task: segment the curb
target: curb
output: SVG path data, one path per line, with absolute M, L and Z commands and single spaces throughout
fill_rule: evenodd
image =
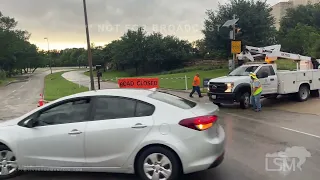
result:
M 178 92 L 188 94 L 190 94 L 191 90 L 188 92 L 184 90 L 170 89 L 163 88 L 159 88 L 159 90 L 162 90 L 174 92 Z M 206 92 L 201 92 L 203 96 L 208 96 Z
M 45 98 L 45 79 L 46 75 L 43 79 L 43 86 L 41 91 L 42 91 L 43 100 L 46 101 Z
M 23 82 L 27 82 L 29 80 L 25 79 L 23 80 L 17 80 L 9 82 L 6 84 L 4 85 L 7 86 L 11 84 Z
M 159 90 L 172 91 L 176 92 L 187 93 L 185 94 L 191 93 L 184 90 L 172 89 L 163 88 L 159 88 Z

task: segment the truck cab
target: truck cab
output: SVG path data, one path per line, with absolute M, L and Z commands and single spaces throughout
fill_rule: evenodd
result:
M 210 100 L 214 103 L 218 105 L 222 104 L 231 104 L 239 102 L 241 108 L 245 109 L 250 106 L 251 84 L 251 79 L 248 73 L 253 72 L 256 74 L 260 81 L 263 89 L 262 96 L 268 97 L 277 96 L 278 88 L 278 84 L 276 64 L 247 64 L 239 67 L 235 69 L 226 76 L 221 77 L 212 79 L 208 82 L 208 96 Z

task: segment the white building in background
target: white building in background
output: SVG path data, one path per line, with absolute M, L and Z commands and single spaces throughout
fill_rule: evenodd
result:
M 300 5 L 306 5 L 310 3 L 311 4 L 313 4 L 320 3 L 320 0 L 291 0 L 284 2 L 280 2 L 272 6 L 272 10 L 271 14 L 274 16 L 275 20 L 275 25 L 278 30 L 280 27 L 280 21 L 282 17 L 284 17 L 288 8 L 294 8 Z

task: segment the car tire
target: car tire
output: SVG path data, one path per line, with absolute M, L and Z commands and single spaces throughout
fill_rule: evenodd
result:
M 160 146 L 156 146 L 148 148 L 141 153 L 137 159 L 136 166 L 136 171 L 138 176 L 143 180 L 151 180 L 154 173 L 160 174 L 158 179 L 165 177 L 164 174 L 165 174 L 166 170 L 171 170 L 171 173 L 166 173 L 167 174 L 169 175 L 167 179 L 168 180 L 174 180 L 178 179 L 181 174 L 182 170 L 179 159 L 176 154 L 167 148 L 166 148 Z M 151 159 L 157 159 L 157 162 L 153 161 L 152 163 Z M 162 160 L 167 163 L 163 164 L 161 162 Z
M 240 98 L 240 107 L 243 109 L 248 109 L 250 106 L 250 96 L 249 92 L 246 92 L 242 94 Z
M 222 106 L 221 103 L 213 103 L 216 105 L 220 107 Z
M 303 86 L 300 86 L 298 94 L 297 92 L 297 97 L 298 101 L 302 102 L 307 100 L 309 98 L 310 94 L 310 88 L 306 85 L 301 85 Z
M 312 98 L 313 97 L 320 97 L 319 94 L 319 90 L 312 90 L 310 94 Z
M 0 159 L 1 157 L 0 166 L 0 180 L 12 178 L 18 175 L 19 173 L 18 166 L 16 162 L 17 162 L 15 156 L 11 150 L 7 147 L 3 145 L 0 145 Z M 6 174 L 2 175 L 1 172 L 2 168 L 6 168 L 8 170 L 8 174 Z M 2 167 L 2 166 L 4 162 L 5 162 L 5 167 Z M 11 166 L 12 164 L 15 165 L 15 168 L 14 168 Z M 9 161 L 10 161 L 10 163 L 6 162 Z M 3 161 L 4 160 L 6 161 Z

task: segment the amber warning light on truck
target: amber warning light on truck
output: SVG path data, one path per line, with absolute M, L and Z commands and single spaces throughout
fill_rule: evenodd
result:
M 144 89 L 159 88 L 159 78 L 122 78 L 118 80 L 119 89 L 120 88 L 133 88 Z

